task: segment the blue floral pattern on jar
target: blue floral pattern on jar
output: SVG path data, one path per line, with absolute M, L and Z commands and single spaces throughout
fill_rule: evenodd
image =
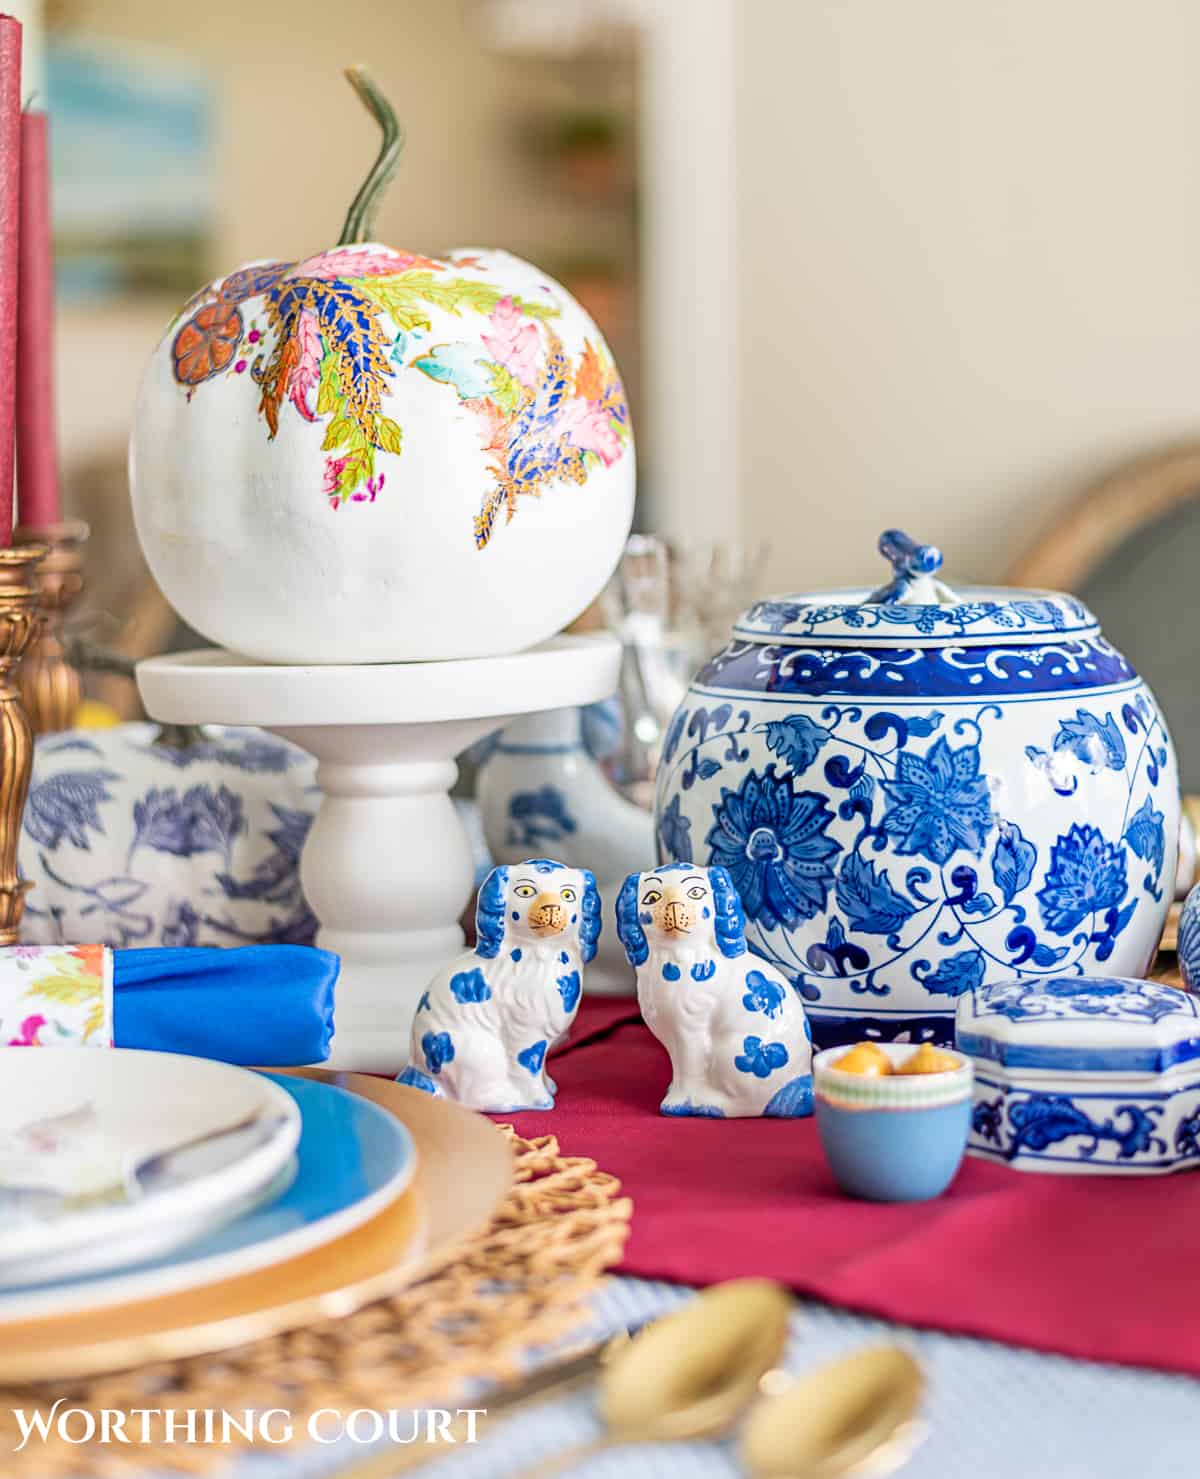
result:
M 842 846 L 824 833 L 834 817 L 821 793 L 797 790 L 790 776 L 776 777 L 774 764 L 769 764 L 762 775 L 750 771 L 737 793 L 722 787 L 720 802 L 713 806 L 714 823 L 707 837 L 712 862 L 728 869 L 748 918 L 760 921 L 766 929 L 811 918 L 824 908 L 835 877 L 832 861 Z
M 968 743 L 952 750 L 943 737 L 939 737 L 924 758 L 906 750 L 898 756 L 895 778 L 880 781 L 889 805 L 880 822 L 883 829 L 893 839 L 898 854 L 918 854 L 937 864 L 943 864 L 960 848 L 979 856 L 994 822 L 986 779 L 979 772 L 979 746 Z
M 659 775 L 658 840 L 661 859 L 724 865 L 742 897 L 751 949 L 784 970 L 805 1001 L 819 1045 L 875 1037 L 951 1042 L 956 999 L 965 992 L 1006 979 L 1143 973 L 1154 950 L 1174 871 L 1177 782 L 1171 743 L 1153 699 L 1117 653 L 1089 678 L 1081 669 L 1058 693 L 1010 675 L 1046 671 L 1035 655 L 1008 648 L 990 680 L 998 692 L 984 703 L 936 688 L 923 703 L 866 698 L 859 680 L 869 666 L 882 687 L 891 653 L 839 652 L 839 663 L 856 657 L 853 700 L 795 688 L 780 665 L 821 656 L 806 648 L 774 653 L 742 643 L 730 688 L 719 658 L 700 674 L 668 730 Z M 945 648 L 919 655 L 951 667 L 958 652 L 975 671 L 979 651 Z

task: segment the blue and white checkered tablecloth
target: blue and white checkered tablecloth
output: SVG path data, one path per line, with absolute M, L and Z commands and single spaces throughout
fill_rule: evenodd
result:
M 1200 1479 L 1200 1383 L 1186 1377 L 1074 1361 L 981 1341 L 900 1327 L 810 1304 L 797 1314 L 785 1365 L 797 1374 L 862 1345 L 891 1339 L 910 1346 L 922 1362 L 929 1380 L 928 1437 L 902 1471 L 906 1479 Z M 478 1447 L 446 1450 L 446 1457 L 412 1472 L 425 1479 L 514 1479 L 536 1461 L 598 1433 L 591 1395 L 583 1391 L 513 1417 Z M 732 1442 L 623 1447 L 598 1455 L 568 1471 L 582 1479 L 736 1479 L 740 1472 Z M 598 1335 L 666 1312 L 693 1293 L 680 1286 L 617 1277 L 610 1281 L 596 1303 Z M 218 1479 L 327 1479 L 370 1450 L 346 1445 L 245 1459 L 219 1474 Z

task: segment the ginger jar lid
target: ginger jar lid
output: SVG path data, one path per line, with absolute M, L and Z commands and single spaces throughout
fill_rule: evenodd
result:
M 1066 1074 L 1087 1073 L 1156 1074 L 1200 1058 L 1200 999 L 1175 987 L 1147 980 L 1066 975 L 1018 979 L 975 988 L 958 998 L 955 1038 L 959 1051 L 1010 1069 L 1050 1070 Z
M 789 595 L 755 602 L 734 624 L 733 638 L 786 646 L 920 647 L 999 645 L 1031 645 L 1045 641 L 1097 635 L 1100 624 L 1080 600 L 1064 593 L 1008 588 L 964 588 L 956 593 L 935 577 L 942 564 L 942 554 L 935 546 L 918 544 L 900 530 L 888 530 L 879 539 L 879 550 L 892 565 L 892 578 L 879 589 L 849 589 Z

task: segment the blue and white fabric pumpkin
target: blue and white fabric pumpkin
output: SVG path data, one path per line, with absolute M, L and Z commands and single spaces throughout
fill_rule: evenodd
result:
M 312 943 L 318 925 L 304 898 L 298 873 L 301 849 L 320 799 L 313 756 L 282 740 L 255 729 L 210 729 L 185 749 L 155 743 L 160 727 L 142 722 L 105 730 L 77 730 L 48 735 L 38 740 L 19 853 L 21 872 L 34 886 L 27 895 L 21 939 L 32 944 L 93 942 L 118 947 Z

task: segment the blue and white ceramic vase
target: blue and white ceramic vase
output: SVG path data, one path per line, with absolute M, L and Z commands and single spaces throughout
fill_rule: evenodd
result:
M 555 709 L 518 718 L 490 742 L 477 775 L 476 790 L 488 850 L 496 863 L 515 864 L 535 853 L 555 857 L 571 866 L 591 869 L 604 899 L 614 901 L 627 874 L 653 863 L 654 829 L 651 813 L 625 799 L 611 784 L 587 747 L 585 723 L 601 718 L 599 705 L 587 712 L 578 708 Z M 587 972 L 586 991 L 593 995 L 634 995 L 636 980 L 614 929 L 602 933 L 595 959 Z
M 735 625 L 730 643 L 697 674 L 668 731 L 659 770 L 656 811 L 659 858 L 726 867 L 742 899 L 751 949 L 786 972 L 804 1000 L 815 1039 L 823 1047 L 870 1037 L 952 1043 L 956 999 L 965 992 L 1013 977 L 1140 976 L 1154 954 L 1174 887 L 1180 804 L 1174 748 L 1154 698 L 1081 602 L 1064 594 L 1006 589 L 950 590 L 935 578 L 941 553 L 892 530 L 879 541 L 894 575 L 879 591 L 848 590 L 759 601 Z

